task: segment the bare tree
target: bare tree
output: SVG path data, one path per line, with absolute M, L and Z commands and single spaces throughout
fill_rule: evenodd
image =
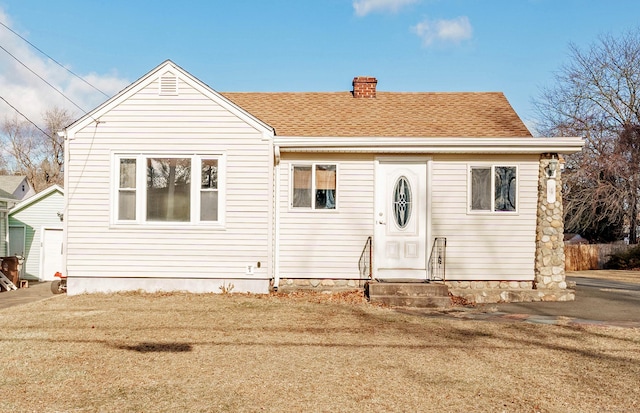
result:
M 72 121 L 70 113 L 64 109 L 54 108 L 45 113 L 43 117 L 44 128 L 38 129 L 29 122 L 20 120 L 16 117 L 5 119 L 0 128 L 0 140 L 4 149 L 2 165 L 7 172 L 15 174 L 25 175 L 37 192 L 54 184 L 63 185 L 64 141 L 56 134 Z
M 640 31 L 632 31 L 618 38 L 603 36 L 586 50 L 582 50 L 575 45 L 569 47 L 569 62 L 556 73 L 554 86 L 543 90 L 541 96 L 535 103 L 541 118 L 540 130 L 545 134 L 561 136 L 584 136 L 586 141 L 584 150 L 580 153 L 568 156 L 563 177 L 564 191 L 565 231 L 578 232 L 593 240 L 608 241 L 619 239 L 627 232 L 631 243 L 637 242 L 637 223 L 640 182 L 640 86 Z

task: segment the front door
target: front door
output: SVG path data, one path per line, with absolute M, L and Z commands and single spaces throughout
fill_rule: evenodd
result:
M 374 243 L 374 277 L 381 279 L 404 278 L 426 279 L 427 275 L 426 255 L 427 245 L 427 161 L 415 162 L 387 162 L 379 161 L 376 171 L 376 198 Z

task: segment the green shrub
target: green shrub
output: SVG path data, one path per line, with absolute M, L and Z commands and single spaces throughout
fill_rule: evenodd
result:
M 612 254 L 610 259 L 604 266 L 605 270 L 606 269 L 631 270 L 640 268 L 640 243 L 639 245 L 621 252 L 614 254 Z

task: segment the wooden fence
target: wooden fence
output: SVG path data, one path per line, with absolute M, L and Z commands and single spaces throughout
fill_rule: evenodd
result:
M 605 264 L 610 258 L 611 255 L 633 247 L 636 245 L 628 245 L 621 243 L 615 244 L 591 244 L 565 245 L 564 249 L 565 253 L 565 267 L 566 271 L 575 271 L 603 269 Z

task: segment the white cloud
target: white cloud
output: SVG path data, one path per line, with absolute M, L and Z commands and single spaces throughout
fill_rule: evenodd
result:
M 469 20 L 465 15 L 457 18 L 448 20 L 445 19 L 433 20 L 426 19 L 411 28 L 413 32 L 417 34 L 422 40 L 424 45 L 428 46 L 436 42 L 447 43 L 459 43 L 465 40 L 471 39 L 473 30 Z
M 357 15 L 362 17 L 372 12 L 385 11 L 397 12 L 400 8 L 415 3 L 421 0 L 353 0 L 353 6 L 354 10 Z
M 76 117 L 80 117 L 86 111 L 91 110 L 108 98 L 103 95 L 46 57 L 42 55 L 5 27 L 0 24 L 0 44 L 6 51 L 0 49 L 0 96 L 5 99 L 31 120 L 39 124 L 45 111 L 54 107 L 66 108 Z M 87 81 L 110 96 L 121 90 L 130 82 L 117 76 L 117 73 L 99 74 L 95 73 L 85 74 L 77 73 Z M 0 100 L 0 123 L 6 118 L 22 117 L 4 102 Z M 79 109 L 23 66 L 20 62 L 35 72 L 83 109 Z M 0 8 L 0 22 L 16 31 L 12 26 L 10 17 Z M 28 37 L 21 33 L 24 38 Z

